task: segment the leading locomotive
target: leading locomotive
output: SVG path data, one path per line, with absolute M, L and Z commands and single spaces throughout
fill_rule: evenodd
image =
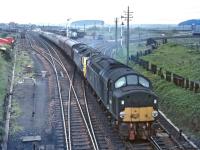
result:
M 112 120 L 116 125 L 119 129 L 120 135 L 131 140 L 135 140 L 137 138 L 142 139 L 146 139 L 151 136 L 152 132 L 152 125 L 158 115 L 158 102 L 157 97 L 152 90 L 152 85 L 149 79 L 140 74 L 136 72 L 131 68 L 119 62 L 100 53 L 98 53 L 92 48 L 82 43 L 69 39 L 65 37 L 53 34 L 52 33 L 40 32 L 42 36 L 54 43 L 62 49 L 74 62 L 79 70 L 81 71 L 88 82 L 97 95 L 100 100 L 108 111 L 110 115 Z

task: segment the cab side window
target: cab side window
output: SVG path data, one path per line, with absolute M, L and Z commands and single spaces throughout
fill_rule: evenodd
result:
M 139 84 L 141 84 L 143 86 L 148 88 L 149 86 L 149 81 L 148 81 L 144 78 L 143 77 L 139 77 Z
M 126 78 L 124 77 L 122 77 L 118 79 L 115 83 L 115 88 L 119 88 L 125 85 L 126 85 Z

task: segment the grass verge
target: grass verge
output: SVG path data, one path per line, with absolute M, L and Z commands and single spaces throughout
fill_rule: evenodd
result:
M 4 59 L 1 54 L 0 52 L 0 108 L 1 106 L 0 113 L 0 119 L 2 122 L 3 116 L 3 108 L 4 98 L 7 92 L 7 86 L 8 82 L 9 70 L 11 68 L 10 66 L 11 64 Z
M 19 124 L 18 126 L 17 119 L 21 114 L 22 113 L 19 105 L 17 102 L 17 100 L 13 99 L 12 101 L 12 105 L 11 120 L 12 123 L 11 126 L 10 134 L 13 134 L 17 132 L 18 131 L 22 130 L 23 129 Z
M 180 44 L 170 43 L 169 43 L 165 45 L 162 45 L 155 51 L 151 54 L 146 56 L 143 56 L 142 59 L 147 60 L 154 64 L 158 65 L 160 67 L 164 68 L 164 69 L 172 72 L 182 76 L 190 79 L 194 81 L 200 80 L 200 75 L 199 77 L 200 71 L 200 50 L 194 49 L 190 49 Z
M 7 87 L 9 75 L 10 73 L 9 74 L 9 69 L 13 68 L 11 66 L 11 62 L 6 61 L 4 57 L 3 58 L 1 51 L 0 53 L 0 142 L 2 139 L 2 137 L 4 133 L 3 122 L 4 108 L 3 104 L 4 106 L 4 99 L 7 92 Z

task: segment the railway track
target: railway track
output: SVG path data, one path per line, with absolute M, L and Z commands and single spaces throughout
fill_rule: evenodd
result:
M 99 109 L 99 104 L 94 100 L 96 99 L 95 97 L 91 98 L 91 95 L 88 94 L 92 92 L 91 91 L 87 91 L 88 87 L 85 87 L 85 82 L 82 82 L 83 80 L 79 74 L 79 73 L 76 72 L 75 75 L 76 75 L 76 79 L 72 81 L 75 81 L 79 83 L 77 84 L 76 82 L 74 88 L 77 93 L 78 96 L 75 96 L 76 100 L 79 99 L 82 109 L 83 112 L 85 116 L 85 119 L 88 123 L 88 127 L 91 132 L 91 135 L 97 139 L 94 138 L 94 142 L 96 146 L 96 149 L 121 149 L 123 150 L 125 146 L 123 144 L 121 139 L 116 131 L 115 130 L 114 132 L 112 127 L 108 125 L 109 123 L 109 119 L 108 121 L 107 117 L 101 109 Z M 72 69 L 70 69 L 72 65 L 69 65 L 65 64 L 66 67 L 73 72 Z M 92 115 L 89 114 L 89 112 L 92 112 Z M 103 120 L 104 121 L 99 121 L 99 120 Z M 92 126 L 93 124 L 94 128 Z M 94 146 L 93 149 L 95 149 Z M 99 115 L 94 115 L 97 114 Z
M 94 140 L 91 133 L 90 132 L 89 128 L 81 108 L 80 105 L 79 100 L 80 96 L 77 96 L 75 89 L 74 91 L 74 86 L 67 70 L 63 68 L 64 66 L 56 51 L 44 42 L 45 44 L 46 45 L 42 44 L 47 49 L 52 61 L 52 66 L 53 66 L 56 77 L 57 85 L 58 92 L 56 96 L 59 100 L 56 100 L 60 102 L 58 103 L 55 102 L 56 106 L 56 111 L 60 111 L 61 113 L 61 119 L 58 114 L 55 119 L 58 119 L 56 131 L 57 133 L 57 148 L 69 149 L 98 149 L 98 147 L 94 144 Z M 67 94 L 61 92 L 61 86 L 61 82 L 64 83 L 63 80 L 59 81 L 58 71 L 56 67 L 54 58 L 53 58 L 52 54 L 53 52 L 55 57 L 56 55 L 57 57 L 56 61 L 59 62 L 62 67 L 67 75 L 68 79 L 70 83 L 68 88 L 69 92 L 67 101 L 62 98 L 67 96 Z M 61 122 L 59 121 L 62 120 Z M 63 133 L 64 135 L 61 134 Z
M 115 130 L 111 124 L 109 124 L 109 119 L 105 116 L 106 112 L 103 112 L 97 103 L 91 95 L 91 91 L 88 91 L 89 87 L 82 82 L 82 78 L 78 74 L 75 68 L 68 64 L 62 62 L 57 50 L 46 42 L 41 39 L 42 43 L 37 41 L 30 38 L 32 42 L 32 47 L 40 51 L 39 53 L 45 57 L 53 67 L 56 75 L 56 88 L 58 92 L 53 96 L 55 109 L 54 113 L 56 122 L 55 124 L 56 146 L 57 149 L 111 149 L 165 149 L 186 149 L 190 146 L 181 146 L 184 145 L 188 145 L 185 143 L 180 143 L 170 133 L 166 131 L 162 125 L 157 126 L 158 133 L 156 136 L 152 136 L 149 141 L 145 141 L 137 143 L 126 142 L 124 144 Z M 56 66 L 59 68 L 56 72 L 54 66 Z M 48 53 L 43 50 L 48 48 Z M 92 115 L 88 113 L 92 111 Z M 34 45 L 41 45 L 39 46 L 33 46 Z M 105 121 L 105 124 L 101 123 Z
M 70 80 L 70 85 L 68 95 L 68 100 L 65 105 L 62 104 L 63 106 L 65 122 L 66 122 L 65 129 L 66 127 L 67 131 L 66 135 L 68 135 L 69 136 L 65 138 L 68 139 L 66 146 L 69 150 L 72 149 L 90 149 L 99 150 L 98 145 L 96 141 L 95 136 L 93 132 L 93 128 L 91 123 L 89 121 L 90 120 L 88 110 L 84 115 L 83 110 L 83 109 L 80 102 L 81 100 L 85 99 L 85 96 L 81 93 L 84 93 L 80 89 L 82 88 L 77 88 L 75 87 L 80 87 L 80 82 L 81 80 L 74 79 L 76 76 L 76 70 L 74 67 L 74 72 L 73 77 L 70 78 L 68 72 L 65 68 L 64 70 L 67 75 L 69 82 Z M 64 68 L 64 66 L 62 63 L 60 58 L 59 57 L 60 62 Z M 87 122 L 86 117 L 89 117 Z M 55 50 L 54 53 L 58 53 Z M 82 103 L 83 106 L 85 104 L 83 103 Z M 72 70 L 71 67 L 70 70 Z
M 126 142 L 126 148 L 132 150 L 153 150 L 154 149 L 152 145 L 149 141 L 141 141 L 134 143 L 134 144 L 130 142 Z
M 84 84 L 85 93 L 87 98 L 87 103 L 89 111 L 94 113 L 91 116 L 92 124 L 93 122 L 94 131 L 96 134 L 97 132 L 96 137 L 99 144 L 99 148 L 102 149 L 109 149 L 107 150 L 113 149 L 117 149 L 124 150 L 125 148 L 125 146 L 119 135 L 117 131 L 112 125 L 108 117 L 107 118 L 107 113 L 104 107 L 98 102 L 99 101 L 94 99 L 96 99 L 96 95 L 91 91 L 91 87 L 87 84 Z
M 153 136 L 151 136 L 148 140 L 133 142 L 135 143 L 127 142 L 126 144 L 128 149 L 135 150 L 139 150 L 143 149 L 148 150 L 184 150 L 184 148 L 177 143 L 163 128 L 161 128 L 159 124 L 157 124 L 156 131 L 157 133 Z
M 69 81 L 68 93 L 66 95 L 66 91 L 63 95 L 63 89 L 66 85 L 62 80 L 61 82 L 61 78 L 58 74 L 59 71 L 57 71 L 57 77 L 60 82 L 59 85 L 57 82 L 57 87 L 61 86 L 60 90 L 57 91 L 61 91 L 62 91 L 59 95 L 59 92 L 54 96 L 54 106 L 56 107 L 56 111 L 55 113 L 56 119 L 60 119 L 65 120 L 64 123 L 59 122 L 61 121 L 57 121 L 56 126 L 56 130 L 55 130 L 57 137 L 57 146 L 55 147 L 62 149 L 99 149 L 98 143 L 99 143 L 101 144 L 101 149 L 109 149 L 107 145 L 108 145 L 112 142 L 108 142 L 109 138 L 106 139 L 104 134 L 101 133 L 95 129 L 95 133 L 91 123 L 90 114 L 88 114 L 89 110 L 87 107 L 86 103 L 86 95 L 84 90 L 83 89 L 85 88 L 79 88 L 81 87 L 80 83 L 81 79 L 74 79 L 77 75 L 76 74 L 78 73 L 74 73 L 74 74 L 73 80 L 68 76 L 73 76 L 68 74 L 67 71 L 70 67 L 70 69 L 69 73 L 74 72 L 70 65 L 68 65 L 67 70 L 65 65 L 58 61 L 61 59 L 56 59 L 52 56 L 53 59 L 62 66 L 63 71 L 67 77 Z M 63 113 L 62 117 L 58 117 L 60 116 L 58 111 L 60 110 L 61 106 L 62 105 L 63 107 L 61 113 Z M 42 50 L 41 54 L 46 55 L 49 57 L 50 55 L 43 51 Z M 62 104 L 57 103 L 58 98 L 60 102 L 62 99 Z M 95 138 L 96 136 L 97 133 L 98 137 L 98 142 Z M 62 133 L 64 129 L 65 127 L 64 136 Z M 40 46 L 43 45 L 40 42 Z M 95 120 L 93 116 L 93 121 Z M 37 41 L 33 42 L 37 43 Z M 82 85 L 84 86 L 83 82 Z M 46 45 L 48 45 L 47 42 Z M 54 72 L 56 72 L 55 69 Z
M 160 123 L 159 121 L 155 126 L 156 130 L 156 134 L 155 135 L 150 137 L 149 140 L 151 144 L 152 144 L 155 149 L 160 150 L 165 149 L 172 150 L 170 149 L 177 150 L 183 150 L 183 148 L 167 131 Z
M 70 124 L 68 127 L 69 140 L 70 146 L 69 144 L 70 149 L 95 149 L 95 150 L 99 149 L 96 139 L 96 137 L 93 131 L 93 127 L 90 121 L 90 115 L 88 111 L 85 111 L 88 109 L 86 103 L 86 98 L 84 94 L 84 90 L 81 87 L 80 82 L 81 84 L 80 79 L 77 79 L 79 75 L 77 75 L 76 67 L 75 69 L 74 67 L 74 72 L 73 81 L 72 79 L 73 84 L 70 87 L 72 94 L 70 94 L 70 100 L 68 103 L 68 124 Z M 77 92 L 73 92 L 73 90 L 75 91 Z
M 64 82 L 63 80 L 60 80 L 59 71 L 61 69 L 60 66 L 56 65 L 59 60 L 55 59 L 53 55 L 54 52 L 51 51 L 50 47 L 48 47 L 45 43 L 41 43 L 41 41 L 34 40 L 32 36 L 32 39 L 29 41 L 32 41 L 31 46 L 34 50 L 35 50 L 47 60 L 52 67 L 54 75 L 53 79 L 54 81 L 51 86 L 54 86 L 55 92 L 52 96 L 52 100 L 54 104 L 54 113 L 55 117 L 57 120 L 54 124 L 53 126 L 55 127 L 55 133 L 56 137 L 55 138 L 56 144 L 55 144 L 57 149 L 64 149 L 66 148 L 68 144 L 67 135 L 66 124 L 66 120 L 67 120 L 64 114 L 64 106 L 63 108 L 66 98 L 66 94 L 68 94 L 63 92 L 65 91 L 61 89 L 61 82 Z M 65 83 L 68 82 L 69 84 L 69 81 L 65 79 Z M 40 45 L 41 47 L 36 46 L 36 45 Z M 45 49 L 46 51 L 43 50 Z
M 159 114 L 158 123 L 160 124 L 161 128 L 163 128 L 171 138 L 172 139 L 173 139 L 181 149 L 190 150 L 197 150 L 199 149 L 193 142 L 188 139 L 186 135 L 182 133 L 182 130 L 178 129 L 164 114 L 160 111 L 159 110 Z
M 164 150 L 162 149 L 169 150 L 198 150 L 199 148 L 190 141 L 188 141 L 183 137 L 180 138 L 180 134 L 177 129 L 177 131 L 175 131 L 175 127 L 174 129 L 173 125 L 168 125 L 167 129 L 166 127 L 166 124 L 170 124 L 169 123 L 166 119 L 162 118 L 162 123 L 160 119 L 157 120 L 157 124 L 154 127 L 156 131 L 156 134 L 148 139 L 148 141 L 144 141 L 140 143 L 133 143 L 135 144 L 128 142 L 127 145 L 128 149 L 135 149 L 133 150 L 142 149 L 149 149 Z M 165 125 L 164 127 L 163 124 L 165 124 Z M 170 133 L 169 131 L 170 129 Z

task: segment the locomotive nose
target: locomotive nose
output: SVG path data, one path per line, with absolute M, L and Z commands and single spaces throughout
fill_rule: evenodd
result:
M 156 110 L 153 109 L 153 107 L 139 107 L 141 108 L 135 107 L 125 107 L 125 109 L 124 110 L 120 112 L 120 117 L 122 118 L 123 122 L 138 122 L 153 121 L 157 115 L 158 114 Z
M 124 122 L 145 122 L 154 121 L 158 114 L 157 111 L 157 96 L 152 92 L 148 90 L 140 88 L 135 89 L 131 88 L 124 88 L 120 89 L 123 92 L 115 92 L 113 93 L 115 97 L 119 103 L 120 109 L 119 107 L 120 113 L 119 111 L 119 116 L 123 121 Z

